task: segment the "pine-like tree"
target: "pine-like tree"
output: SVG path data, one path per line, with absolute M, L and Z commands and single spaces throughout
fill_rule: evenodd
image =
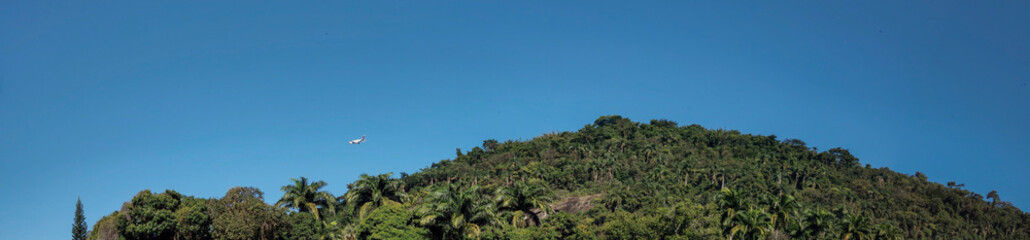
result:
M 72 232 L 72 240 L 87 240 L 87 232 L 88 228 L 86 223 L 82 204 L 80 199 L 77 200 L 75 215 L 73 227 Z

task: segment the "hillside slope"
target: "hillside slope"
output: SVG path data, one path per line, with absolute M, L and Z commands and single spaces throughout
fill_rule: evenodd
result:
M 845 149 L 836 148 L 820 152 L 795 139 L 779 140 L 774 136 L 759 136 L 724 130 L 709 130 L 697 125 L 679 127 L 672 121 L 653 120 L 648 124 L 638 123 L 616 116 L 605 116 L 577 131 L 547 134 L 528 141 L 498 143 L 491 140 L 452 160 L 445 160 L 403 179 L 409 186 L 421 186 L 449 179 L 464 184 L 476 182 L 481 185 L 503 185 L 528 178 L 539 179 L 562 196 L 578 196 L 599 193 L 605 195 L 597 202 L 609 211 L 623 211 L 645 215 L 682 201 L 717 205 L 726 192 L 740 195 L 741 208 L 755 207 L 769 213 L 781 196 L 792 196 L 799 203 L 797 220 L 802 222 L 805 211 L 825 210 L 835 214 L 833 222 L 852 215 L 868 218 L 869 225 L 897 226 L 905 239 L 937 238 L 964 239 L 1030 239 L 1029 216 L 991 192 L 986 202 L 983 196 L 951 183 L 947 186 L 927 181 L 926 176 L 920 173 L 910 176 L 882 168 L 865 167 Z M 800 227 L 786 223 L 780 231 L 788 234 Z M 714 212 L 724 211 L 728 202 Z M 832 229 L 835 235 L 842 229 Z
M 441 161 L 418 172 L 394 178 L 388 173 L 375 176 L 362 175 L 360 180 L 348 185 L 349 192 L 336 196 L 318 189 L 326 184 L 301 178 L 282 188 L 288 194 L 273 207 L 263 203 L 263 193 L 254 188 L 233 188 L 222 199 L 197 199 L 171 191 L 156 194 L 144 190 L 119 211 L 99 221 L 92 239 L 359 239 L 394 239 L 417 238 L 448 239 L 1030 239 L 1030 215 L 1001 200 L 993 191 L 985 196 L 962 189 L 960 183 L 944 185 L 928 181 L 921 173 L 911 176 L 862 164 L 845 149 L 836 148 L 819 152 L 799 140 L 744 134 L 734 131 L 706 129 L 698 125 L 682 126 L 662 119 L 640 124 L 618 116 L 604 116 L 575 132 L 550 133 L 527 141 L 484 141 L 482 146 L 466 151 L 458 150 L 455 158 Z

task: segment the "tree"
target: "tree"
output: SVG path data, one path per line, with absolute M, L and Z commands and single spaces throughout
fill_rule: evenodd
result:
M 997 191 L 995 190 L 991 190 L 986 196 L 987 199 L 991 199 L 991 206 L 998 206 L 1001 201 L 1000 197 Z
M 485 140 L 482 145 L 483 149 L 487 152 L 492 152 L 498 149 L 499 143 L 498 141 L 493 139 L 488 139 L 490 140 Z
M 312 213 L 316 220 L 322 219 L 320 209 L 326 209 L 331 213 L 335 212 L 335 207 L 333 203 L 335 199 L 331 194 L 325 191 L 320 191 L 321 188 L 327 185 L 324 181 L 317 181 L 309 184 L 307 178 L 302 177 L 299 179 L 290 179 L 295 183 L 292 185 L 287 185 L 280 188 L 284 193 L 283 197 L 274 205 L 277 207 L 283 207 L 297 210 L 300 212 L 307 212 Z
M 176 231 L 175 240 L 193 240 L 210 239 L 210 235 L 211 219 L 208 213 L 208 209 L 206 204 L 206 200 L 194 199 L 191 197 L 184 197 L 180 202 L 179 208 L 175 211 L 176 223 Z
M 121 218 L 117 219 L 117 227 L 119 234 L 128 240 L 141 240 L 145 239 L 164 240 L 172 240 L 176 232 L 175 229 L 176 222 L 174 213 L 177 209 L 181 195 L 173 191 L 167 191 L 161 194 L 155 195 L 148 190 L 144 190 L 137 194 L 128 205 L 125 218 Z
M 428 238 L 429 232 L 427 229 L 411 225 L 410 223 L 413 217 L 412 212 L 403 205 L 392 201 L 385 203 L 369 213 L 361 222 L 358 226 L 357 230 L 359 239 L 424 239 Z
M 814 239 L 825 239 L 827 234 L 832 230 L 832 223 L 834 215 L 825 209 L 821 209 L 816 211 L 806 211 L 804 215 L 804 220 L 801 227 L 794 235 L 801 237 L 810 237 Z
M 769 201 L 769 211 L 771 215 L 771 223 L 775 229 L 785 230 L 788 222 L 790 222 L 790 218 L 795 214 L 798 204 L 795 198 L 791 195 L 783 195 L 778 197 L 773 197 L 767 201 Z
M 85 240 L 87 237 L 87 233 L 88 227 L 85 221 L 84 211 L 83 210 L 83 206 L 80 199 L 78 199 L 76 205 L 73 227 L 72 232 L 72 240 Z
M 876 231 L 876 239 L 891 240 L 898 240 L 903 239 L 903 231 L 893 224 L 886 223 L 882 223 L 877 226 Z
M 392 173 L 386 173 L 375 176 L 370 176 L 366 174 L 362 174 L 359 180 L 348 186 L 350 189 L 344 196 L 347 202 L 353 204 L 357 211 L 359 218 L 364 218 L 375 209 L 389 202 L 399 203 L 404 197 L 404 193 L 401 189 L 401 181 L 391 178 Z
M 285 215 L 282 209 L 273 207 L 264 202 L 263 194 L 259 189 L 251 187 L 235 187 L 228 190 L 224 197 L 212 203 L 212 236 L 217 239 L 275 239 L 278 231 L 283 227 Z
M 478 236 L 483 226 L 492 225 L 496 223 L 494 216 L 497 208 L 488 200 L 481 197 L 480 188 L 476 185 L 463 189 L 457 184 L 443 184 L 431 193 L 426 203 L 420 206 L 417 210 L 419 217 L 419 224 L 431 228 L 436 239 L 449 239 L 472 238 Z
M 846 149 L 838 148 L 834 148 L 827 151 L 832 157 L 833 161 L 839 166 L 844 167 L 855 167 L 859 165 L 859 159 L 850 154 L 850 152 Z
M 117 223 L 117 219 L 124 219 L 125 215 L 118 211 L 114 211 L 109 215 L 103 217 L 95 223 L 93 225 L 93 230 L 89 232 L 88 240 L 113 240 L 124 239 L 118 234 Z
M 740 191 L 727 188 L 721 189 L 718 197 L 717 203 L 722 212 L 720 219 L 724 228 L 728 232 L 732 227 L 731 221 L 737 215 L 737 211 L 744 209 L 746 204 L 744 201 Z
M 210 237 L 209 232 L 210 220 L 204 200 L 185 197 L 175 191 L 167 190 L 163 193 L 155 195 L 148 190 L 144 190 L 137 194 L 125 207 L 126 217 L 117 219 L 116 226 L 120 235 L 128 240 L 146 239 L 161 240 L 181 240 L 206 239 Z
M 664 225 L 663 231 L 666 235 L 673 236 L 681 236 L 690 239 L 709 239 L 713 238 L 721 233 L 718 223 L 716 210 L 714 204 L 702 205 L 687 200 L 677 203 L 666 212 L 661 220 Z M 549 217 L 546 221 L 550 221 Z
M 500 210 L 505 211 L 511 211 L 513 214 L 511 221 L 512 225 L 524 227 L 531 225 L 539 225 L 540 219 L 533 209 L 537 209 L 540 212 L 549 214 L 554 212 L 549 203 L 553 200 L 547 194 L 547 190 L 538 184 L 528 183 L 521 181 L 511 186 L 499 188 L 496 192 L 496 201 Z
M 858 240 L 864 240 L 872 238 L 872 230 L 869 222 L 869 218 L 863 215 L 857 215 L 849 213 L 845 213 L 841 223 L 841 236 L 843 240 L 849 240 L 853 239 Z
M 743 240 L 754 240 L 765 239 L 772 228 L 770 221 L 769 214 L 760 209 L 751 208 L 746 211 L 737 212 L 733 219 L 733 226 L 730 230 L 730 239 L 734 239 L 734 237 L 739 236 Z

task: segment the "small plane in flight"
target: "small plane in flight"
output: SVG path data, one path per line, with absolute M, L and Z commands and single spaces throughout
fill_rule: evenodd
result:
M 365 135 L 363 135 L 361 139 L 358 139 L 349 141 L 349 144 L 359 144 L 365 141 L 366 139 Z

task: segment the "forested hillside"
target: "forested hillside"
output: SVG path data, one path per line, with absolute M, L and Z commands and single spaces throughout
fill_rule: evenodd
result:
M 561 239 L 1030 239 L 1030 215 L 1003 201 L 994 191 L 983 196 L 952 182 L 945 185 L 931 182 L 921 172 L 911 176 L 863 164 L 846 149 L 836 148 L 823 151 L 808 147 L 801 140 L 744 134 L 730 130 L 709 130 L 697 125 L 679 126 L 673 121 L 653 120 L 649 124 L 633 122 L 618 116 L 604 116 L 575 132 L 550 133 L 527 141 L 487 141 L 468 151 L 457 150 L 456 158 L 441 161 L 416 173 L 365 175 L 348 186 L 348 192 L 337 195 L 321 190 L 327 183 L 300 178 L 283 182 L 284 197 L 271 206 L 265 203 L 261 190 L 245 187 L 232 188 L 220 199 L 193 198 L 170 190 L 157 193 L 144 189 L 117 211 L 95 223 L 89 239 Z

